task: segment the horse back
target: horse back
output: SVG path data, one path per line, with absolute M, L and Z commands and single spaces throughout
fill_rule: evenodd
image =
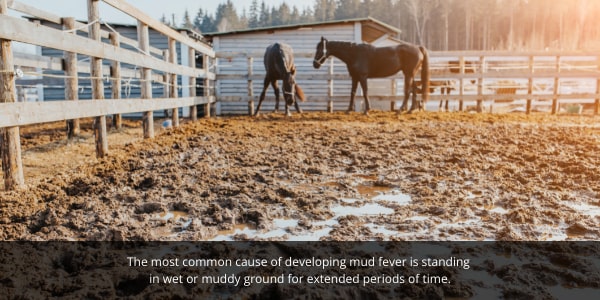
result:
M 368 77 L 376 78 L 379 77 L 386 77 L 391 76 L 399 72 L 402 66 L 402 62 L 399 58 L 396 47 L 373 47 L 368 54 L 367 57 L 369 57 L 369 68 Z
M 294 67 L 293 52 L 292 47 L 284 43 L 275 43 L 267 47 L 264 57 L 264 61 L 265 69 L 267 73 L 267 77 L 274 79 L 283 79 L 286 73 L 290 71 Z

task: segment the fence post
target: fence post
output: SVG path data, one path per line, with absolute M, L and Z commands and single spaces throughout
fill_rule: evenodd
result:
M 390 103 L 390 109 L 392 112 L 395 111 L 395 105 L 396 101 L 395 99 L 397 88 L 397 82 L 395 78 L 392 78 L 391 81 L 391 95 L 393 100 Z M 423 103 L 424 106 L 426 106 L 426 103 Z M 423 107 L 424 109 L 426 108 L 424 107 Z
M 168 72 L 164 72 L 162 77 L 163 79 L 163 97 L 165 98 L 169 98 L 170 96 L 171 90 L 170 86 L 171 80 L 171 76 Z M 167 49 L 162 51 L 163 58 L 166 62 L 170 62 L 170 51 L 171 50 Z M 170 110 L 166 109 L 162 112 L 164 112 L 164 117 L 168 119 L 168 113 L 169 111 Z
M 205 71 L 204 86 L 203 90 L 204 94 L 203 96 L 207 97 L 211 96 L 210 89 L 210 80 L 208 76 L 208 75 L 210 71 L 210 57 L 207 55 L 203 55 L 203 67 Z M 209 102 L 204 105 L 205 118 L 210 118 L 211 116 L 211 103 Z
M 77 57 L 77 53 L 65 51 L 64 53 L 65 71 L 65 99 L 67 100 L 78 101 L 78 76 Z M 80 135 L 80 124 L 79 119 L 73 119 L 71 120 L 67 120 L 67 136 L 69 140 L 76 136 Z M 75 22 L 74 18 L 70 17 L 62 19 L 63 29 L 68 30 L 75 30 Z M 76 30 L 71 33 L 76 34 Z
M 533 85 L 534 65 L 534 56 L 530 55 L 529 57 L 528 64 L 529 71 L 528 88 L 528 98 L 526 104 L 526 114 L 530 114 L 531 112 L 533 97 L 532 99 L 533 89 Z
M 595 100 L 594 107 L 594 112 L 593 112 L 595 116 L 599 114 L 600 112 L 600 97 L 599 99 L 597 95 Z M 596 95 L 600 94 L 600 78 L 597 79 L 596 88 Z M 597 69 L 600 70 L 600 56 L 598 56 L 597 59 Z
M 176 73 L 170 73 L 170 93 L 169 98 L 178 98 L 178 94 L 177 75 Z M 169 38 L 168 42 L 169 46 L 169 53 L 170 51 L 169 60 L 171 64 L 177 64 L 177 60 L 176 39 Z M 173 127 L 179 127 L 179 108 L 177 107 L 172 109 L 172 121 Z
M 2 166 L 4 177 L 4 185 L 6 190 L 12 190 L 17 188 L 21 188 L 25 187 L 21 155 L 20 136 L 19 127 L 0 128 L 0 154 L 2 157 Z M 0 103 L 13 103 L 16 101 L 15 96 L 15 78 L 12 45 L 10 40 L 0 39 Z M 8 13 L 7 1 L 0 0 L 0 15 Z
M 102 69 L 102 58 L 90 57 L 92 84 L 92 99 L 97 100 L 104 100 L 104 86 L 102 78 L 103 74 Z M 99 116 L 95 118 L 94 124 L 94 128 L 96 147 L 96 155 L 100 158 L 106 156 L 108 153 L 108 148 L 106 122 L 106 116 Z M 90 24 L 89 33 L 89 38 L 97 41 L 101 41 L 99 6 L 99 0 L 88 0 L 88 24 Z
M 188 63 L 190 67 L 195 69 L 196 67 L 196 55 L 195 51 L 192 47 L 188 47 Z M 196 77 L 195 75 L 193 76 L 189 76 L 189 93 L 190 97 L 196 97 Z M 190 117 L 191 121 L 197 121 L 197 106 L 193 104 L 190 108 Z
M 248 68 L 247 76 L 248 76 L 247 80 L 248 96 L 249 96 L 248 105 L 249 115 L 252 116 L 254 115 L 254 104 L 253 81 L 251 77 L 252 77 L 253 73 L 253 57 L 248 56 L 250 57 L 247 57 L 247 70 Z
M 464 96 L 464 85 L 465 65 L 465 60 L 464 56 L 460 56 L 459 59 L 459 72 L 460 76 L 459 85 L 459 106 L 458 111 L 462 112 L 463 110 Z
M 112 84 L 111 89 L 112 99 L 116 100 L 121 98 L 122 87 L 121 80 L 121 65 L 119 61 L 112 61 L 111 65 L 110 74 L 112 80 Z M 120 34 L 113 32 L 112 31 L 109 35 L 110 40 L 112 45 L 116 47 L 120 47 Z M 122 114 L 115 114 L 113 117 L 113 127 L 116 129 L 122 129 Z
M 151 73 L 151 69 L 147 68 L 142 68 L 141 73 L 141 99 L 150 99 L 153 97 L 152 90 Z M 138 20 L 137 28 L 138 34 L 138 45 L 140 50 L 147 54 L 149 53 L 149 30 L 148 25 Z M 147 111 L 143 113 L 143 130 L 144 138 L 154 138 L 154 120 L 153 111 Z
M 483 103 L 483 79 L 485 71 L 485 56 L 480 56 L 480 67 L 479 74 L 477 82 L 477 89 L 478 97 L 476 105 L 476 111 L 479 113 L 483 112 L 482 101 Z
M 328 102 L 327 111 L 331 114 L 334 110 L 333 95 L 334 97 L 334 82 L 333 78 L 334 72 L 334 60 L 335 59 L 331 58 L 329 64 L 329 68 L 328 72 L 329 76 L 328 83 Z
M 554 79 L 553 93 L 553 97 L 551 110 L 551 114 L 557 114 L 558 110 L 558 96 L 559 92 L 560 74 L 559 74 L 561 69 L 560 62 L 561 57 L 558 54 L 556 57 L 556 64 L 555 69 L 556 67 L 556 73 L 557 73 Z

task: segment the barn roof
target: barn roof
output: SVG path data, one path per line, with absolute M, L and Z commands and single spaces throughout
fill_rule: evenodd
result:
M 278 30 L 290 30 L 323 26 L 345 24 L 349 24 L 360 23 L 362 26 L 362 40 L 370 43 L 386 35 L 394 37 L 400 35 L 401 30 L 371 17 L 367 17 L 365 18 L 360 18 L 337 20 L 318 22 L 297 24 L 265 27 L 245 29 L 220 32 L 207 33 L 203 33 L 203 36 L 210 41 L 214 38 L 212 37 L 244 34 L 262 32 L 274 32 Z

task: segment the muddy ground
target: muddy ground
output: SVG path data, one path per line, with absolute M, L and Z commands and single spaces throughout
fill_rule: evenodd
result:
M 600 118 L 588 116 L 501 114 L 424 113 L 398 115 L 390 112 L 375 112 L 370 115 L 335 113 L 308 113 L 287 118 L 280 114 L 265 114 L 257 118 L 237 117 L 204 119 L 172 130 L 158 128 L 156 139 L 143 141 L 136 122 L 131 122 L 121 131 L 110 131 L 110 155 L 102 160 L 94 157 L 91 132 L 85 126 L 81 139 L 69 142 L 65 140 L 61 124 L 49 124 L 41 129 L 27 128 L 22 129 L 25 172 L 28 188 L 18 191 L 1 191 L 0 239 L 5 240 L 207 240 L 213 239 L 340 240 L 598 240 L 600 236 Z
M 600 236 L 600 119 L 591 116 L 445 113 L 396 114 L 376 111 L 369 116 L 356 113 L 308 113 L 287 118 L 280 114 L 265 114 L 257 118 L 235 117 L 205 119 L 173 129 L 163 129 L 157 120 L 157 138 L 143 141 L 139 122 L 128 121 L 124 129 L 109 131 L 110 156 L 102 159 L 95 158 L 91 122 L 85 122 L 81 138 L 66 142 L 62 123 L 21 128 L 27 189 L 0 192 L 0 240 L 148 241 L 259 240 L 384 241 L 482 241 L 598 240 Z M 446 270 L 453 284 L 441 286 L 375 287 L 361 291 L 327 285 L 296 289 L 283 285 L 254 286 L 247 289 L 189 286 L 178 288 L 148 284 L 147 275 L 127 269 L 107 279 L 94 273 L 98 261 L 55 254 L 48 270 L 40 269 L 38 264 L 22 258 L 29 250 L 11 254 L 11 245 L 0 257 L 5 262 L 22 262 L 24 266 L 5 263 L 4 294 L 19 298 L 68 296 L 93 298 L 173 295 L 222 295 L 232 292 L 252 300 L 285 295 L 319 299 L 328 292 L 332 299 L 445 298 L 466 299 L 470 297 L 521 299 L 584 298 L 597 293 L 600 275 L 598 262 L 590 258 L 597 257 L 598 245 L 532 245 L 539 250 L 523 250 L 519 247 L 483 244 L 452 253 L 471 256 L 478 264 L 469 276 Z M 32 281 L 30 271 L 61 275 Z M 86 258 L 107 255 L 88 248 Z M 111 262 L 124 260 L 117 255 Z M 531 263 L 517 262 L 519 257 Z

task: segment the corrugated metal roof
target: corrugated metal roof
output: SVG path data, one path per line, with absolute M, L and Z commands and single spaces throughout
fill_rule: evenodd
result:
M 399 35 L 401 30 L 371 17 L 364 18 L 360 18 L 337 20 L 328 21 L 287 25 L 263 27 L 259 28 L 253 28 L 221 32 L 203 33 L 203 36 L 211 41 L 213 37 L 240 34 L 255 33 L 265 31 L 286 30 L 304 28 L 308 27 L 323 26 L 342 24 L 359 22 L 369 26 L 370 29 L 380 31 L 384 34 Z

